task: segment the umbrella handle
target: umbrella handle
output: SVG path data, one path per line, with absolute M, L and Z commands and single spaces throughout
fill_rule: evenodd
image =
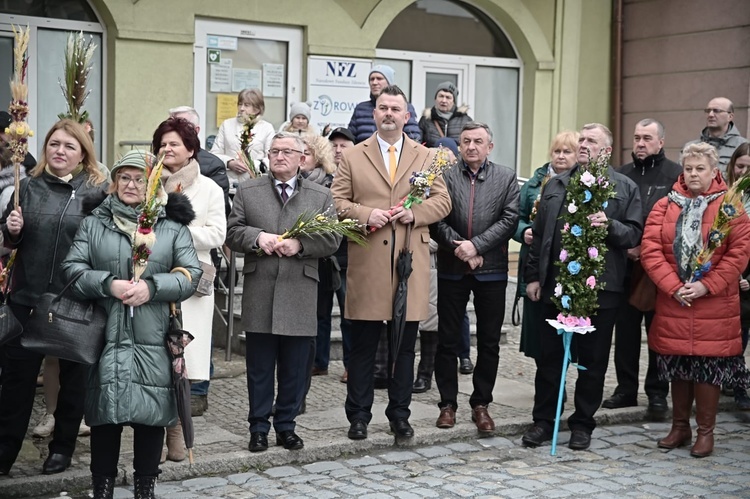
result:
M 406 237 L 405 242 L 404 249 L 408 251 L 410 248 L 410 244 L 411 234 L 413 226 L 413 222 L 411 222 L 407 225 L 406 232 Z
M 169 272 L 172 273 L 179 272 L 186 276 L 189 282 L 192 282 L 192 277 L 190 273 L 183 267 L 175 267 Z M 172 317 L 177 317 L 176 302 L 170 302 L 170 313 Z

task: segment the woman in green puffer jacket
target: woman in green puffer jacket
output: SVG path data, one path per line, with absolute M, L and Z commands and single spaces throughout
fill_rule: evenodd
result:
M 145 271 L 136 284 L 132 282 L 132 239 L 147 186 L 146 167 L 153 157 L 147 152 L 131 151 L 112 167 L 110 195 L 82 223 L 62 268 L 68 280 L 83 270 L 73 289 L 79 298 L 94 300 L 107 311 L 108 319 L 105 334 L 105 346 L 98 363 L 91 366 L 85 404 L 86 423 L 91 427 L 91 468 L 95 498 L 112 497 L 118 462 L 122 428 L 126 425 L 134 428 L 134 481 L 136 497 L 151 498 L 153 494 L 166 427 L 176 423 L 177 415 L 170 357 L 164 344 L 169 324 L 169 303 L 185 300 L 192 295 L 202 272 L 187 224 L 195 217 L 189 202 L 182 194 L 171 195 L 154 226 L 155 240 Z M 181 273 L 169 273 L 175 267 L 184 267 L 191 276 L 191 280 Z

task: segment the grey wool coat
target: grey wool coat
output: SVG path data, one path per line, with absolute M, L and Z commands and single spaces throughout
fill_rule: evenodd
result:
M 300 237 L 303 251 L 294 257 L 257 256 L 255 243 L 260 233 L 282 234 L 293 226 L 301 213 L 320 213 L 333 209 L 333 199 L 328 189 L 298 177 L 296 188 L 284 205 L 271 176 L 244 181 L 238 187 L 229 219 L 226 244 L 234 251 L 245 253 L 243 272 L 242 327 L 244 331 L 289 336 L 317 336 L 317 309 L 318 259 L 332 255 L 338 247 L 341 240 L 341 236 L 332 234 Z

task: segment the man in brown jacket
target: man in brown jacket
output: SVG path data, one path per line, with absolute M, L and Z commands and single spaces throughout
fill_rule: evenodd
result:
M 413 437 L 413 430 L 409 423 L 414 361 L 414 349 L 419 321 L 426 319 L 429 295 L 429 224 L 436 222 L 449 213 L 451 204 L 444 182 L 439 177 L 433 185 L 428 198 L 407 210 L 398 204 L 409 192 L 411 173 L 428 167 L 432 159 L 429 150 L 404 135 L 403 128 L 409 117 L 406 97 L 397 86 L 388 86 L 378 96 L 373 114 L 378 130 L 373 136 L 345 152 L 336 174 L 331 190 L 340 216 L 357 219 L 370 228 L 367 247 L 349 244 L 349 262 L 347 274 L 346 318 L 352 320 L 352 348 L 349 361 L 349 375 L 345 407 L 350 426 L 348 437 L 355 440 L 366 438 L 373 400 L 373 369 L 376 350 L 382 324 L 386 321 L 389 331 L 393 314 L 393 300 L 398 278 L 395 266 L 399 250 L 405 246 L 408 226 L 412 227 L 408 244 L 413 254 L 413 271 L 408 280 L 409 288 L 406 311 L 406 325 L 400 348 L 390 354 L 395 360 L 395 368 L 389 374 L 389 403 L 385 412 L 396 437 Z

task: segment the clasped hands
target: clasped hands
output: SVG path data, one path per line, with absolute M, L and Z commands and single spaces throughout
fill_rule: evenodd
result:
M 301 251 L 302 247 L 298 239 L 291 238 L 289 239 L 280 239 L 280 235 L 263 232 L 261 232 L 258 237 L 257 242 L 258 247 L 262 249 L 267 255 L 275 254 L 280 257 L 290 257 L 296 255 Z
M 150 291 L 145 281 L 140 279 L 136 284 L 129 280 L 115 279 L 111 282 L 110 291 L 113 297 L 119 299 L 126 305 L 135 307 L 144 304 L 150 300 Z
M 373 209 L 368 218 L 367 225 L 375 229 L 380 229 L 390 222 L 394 224 L 398 222 L 404 224 L 408 224 L 414 222 L 414 216 L 411 209 L 404 209 L 404 207 L 400 205 L 396 205 L 387 210 L 383 210 L 376 208 Z
M 698 280 L 697 282 L 685 283 L 679 290 L 674 293 L 673 297 L 683 306 L 691 306 L 692 301 L 707 294 L 708 290 L 706 286 Z

